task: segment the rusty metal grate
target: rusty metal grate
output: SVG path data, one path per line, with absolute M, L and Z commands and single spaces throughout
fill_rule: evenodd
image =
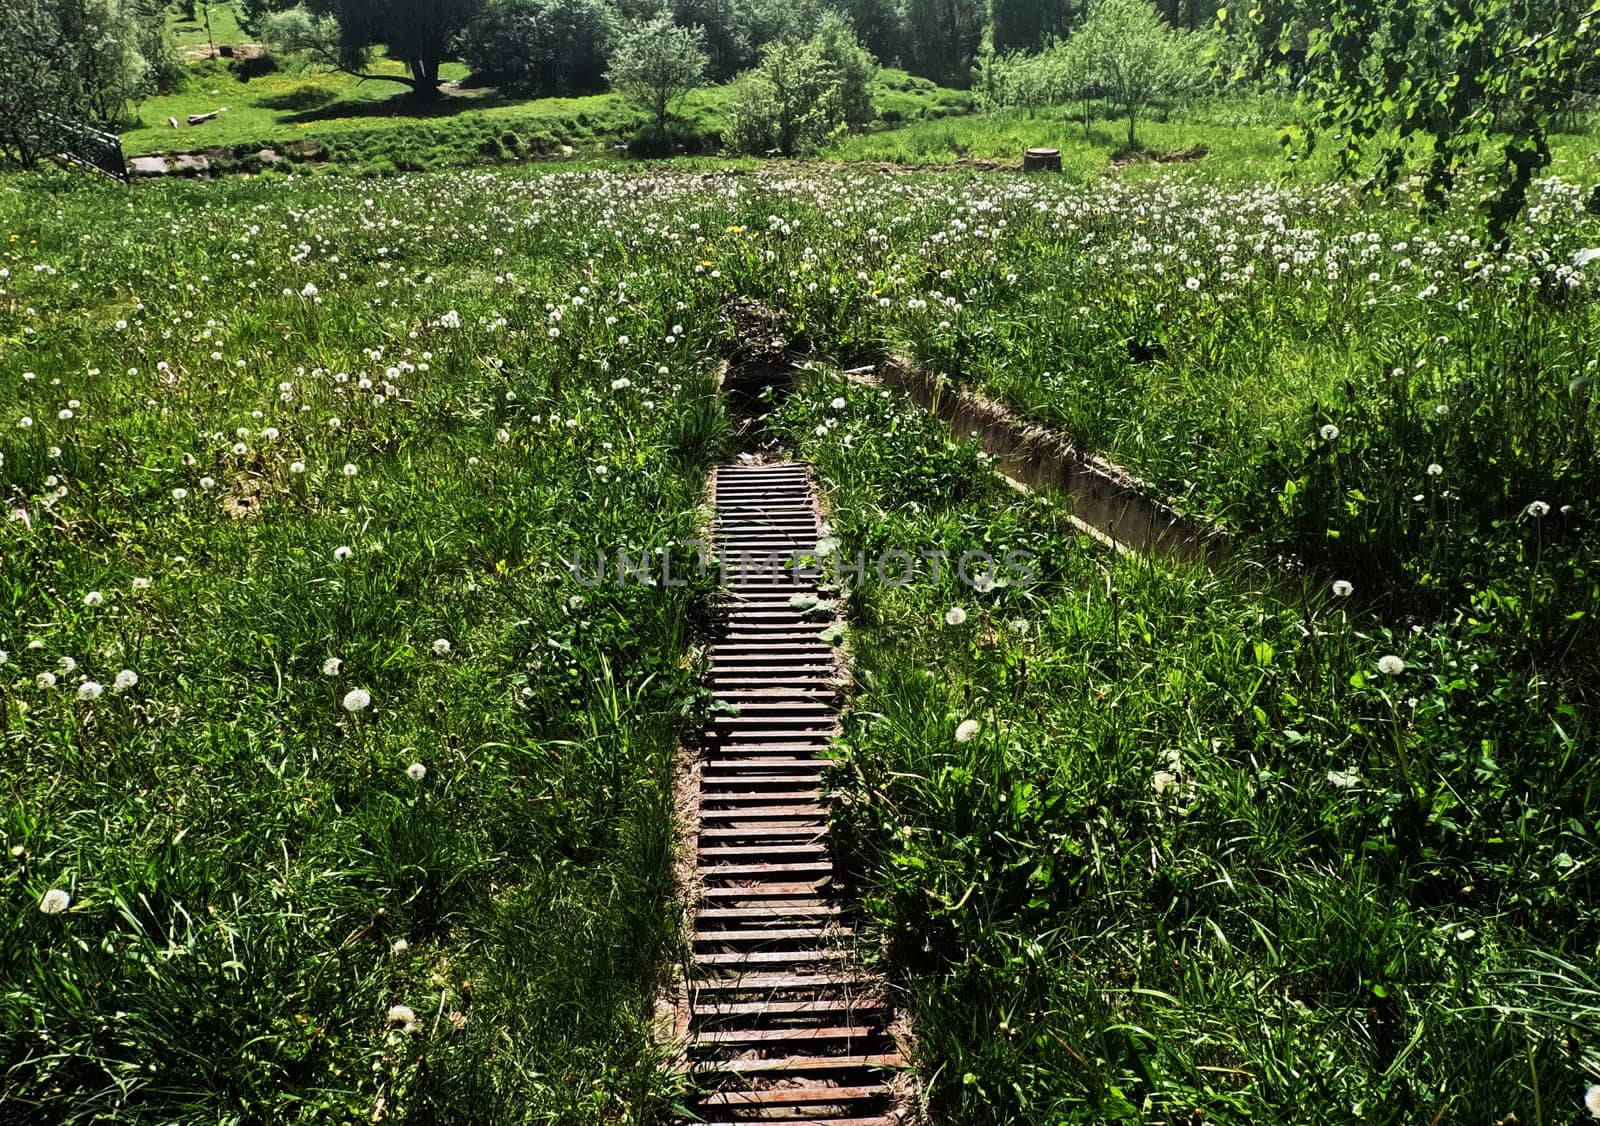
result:
M 775 560 L 813 551 L 820 529 L 806 467 L 787 463 L 723 468 L 716 475 L 717 542 L 730 596 L 710 662 L 715 696 L 728 707 L 715 714 L 700 775 L 696 873 L 700 890 L 693 921 L 693 964 L 688 988 L 689 1064 L 701 1095 L 689 1105 L 700 1121 L 722 1124 L 768 1122 L 885 1126 L 903 1121 L 897 1078 L 905 1066 L 881 983 L 855 963 L 852 917 L 835 895 L 822 782 L 823 754 L 837 725 L 833 649 L 818 636 L 829 623 L 793 601 L 796 595 L 817 596 L 817 573 L 803 566 L 776 567 Z

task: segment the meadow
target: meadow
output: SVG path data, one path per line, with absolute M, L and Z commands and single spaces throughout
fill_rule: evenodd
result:
M 702 522 L 706 471 L 733 450 L 711 375 L 740 340 L 729 302 L 758 300 L 814 370 L 771 416 L 770 432 L 817 465 L 844 551 L 1023 545 L 1043 562 L 1036 587 L 861 586 L 849 592 L 857 691 L 839 750 L 840 822 L 916 1032 L 923 1089 L 943 1122 L 1570 1121 L 1599 1075 L 1594 728 L 1596 579 L 1593 234 L 1586 184 L 1547 181 L 1505 252 L 1484 251 L 1464 215 L 1424 216 L 1403 195 L 1374 204 L 1308 173 L 1287 184 L 1198 183 L 1184 166 L 1090 179 L 777 166 L 552 172 L 521 168 L 367 179 L 281 175 L 125 188 L 62 174 L 0 181 L 0 647 L 6 793 L 0 875 L 0 1101 L 50 1121 L 662 1121 L 681 1091 L 652 1032 L 655 996 L 683 944 L 671 876 L 672 756 L 706 705 L 694 654 L 706 586 L 577 585 L 561 559 L 577 549 L 679 552 Z M 1061 503 L 1005 490 L 978 456 L 904 402 L 829 374 L 899 352 L 1125 463 L 1160 492 L 1229 528 L 1237 557 L 1210 570 L 1113 555 L 1070 530 Z

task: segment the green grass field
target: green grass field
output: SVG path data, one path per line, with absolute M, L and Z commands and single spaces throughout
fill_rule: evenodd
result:
M 734 450 L 712 375 L 741 342 L 730 302 L 757 301 L 811 365 L 765 423 L 784 449 L 815 464 L 841 553 L 1027 551 L 1036 581 L 965 585 L 953 566 L 897 588 L 865 574 L 846 589 L 855 691 L 837 750 L 835 831 L 916 1037 L 917 1072 L 935 1121 L 949 1123 L 1576 1122 L 1600 1073 L 1600 770 L 1594 755 L 1600 662 L 1600 462 L 1591 138 L 1570 136 L 1506 249 L 1486 251 L 1468 214 L 1424 215 L 1406 194 L 1366 200 L 1313 164 L 1285 179 L 1272 145 L 1281 107 L 1248 102 L 1149 125 L 1150 148 L 1208 147 L 1202 161 L 1104 171 L 1116 127 L 1051 118 L 960 118 L 840 142 L 832 158 L 914 164 L 1005 153 L 1052 127 L 1074 176 L 699 161 L 605 170 L 563 166 L 118 184 L 69 172 L 0 179 L 0 1058 L 0 1107 L 27 1122 L 666 1123 L 684 1090 L 655 1034 L 655 1001 L 685 947 L 673 870 L 672 762 L 708 705 L 697 653 L 711 585 L 579 584 L 564 561 L 576 552 L 682 553 L 703 523 L 706 474 Z M 1225 524 L 1235 548 L 1212 569 L 1108 552 L 1066 521 L 1071 502 L 1006 489 L 977 450 L 905 400 L 837 375 L 895 352 L 1125 465 L 1172 502 Z M 345 136 L 355 172 L 450 160 L 458 134 L 396 119 L 392 146 Z

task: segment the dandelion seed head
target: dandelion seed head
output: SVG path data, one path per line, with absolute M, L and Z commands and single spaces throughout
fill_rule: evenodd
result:
M 85 607 L 97 607 L 103 604 L 104 600 L 104 594 L 97 590 L 91 590 L 84 595 L 82 600 Z
M 1527 506 L 1526 511 L 1529 516 L 1536 519 L 1542 518 L 1548 514 L 1550 510 L 1550 506 L 1545 502 L 1541 500 L 1535 500 Z
M 78 700 L 86 702 L 91 702 L 98 699 L 102 695 L 104 690 L 101 684 L 92 680 L 86 680 L 78 687 L 76 695 Z
M 964 744 L 969 742 L 976 737 L 982 727 L 977 719 L 968 719 L 961 722 L 956 728 L 954 737 L 956 742 Z
M 442 637 L 434 640 L 431 645 L 432 652 L 437 656 L 442 657 L 446 656 L 452 651 L 452 643 L 447 639 Z
M 1444 471 L 1442 465 L 1435 463 L 1430 463 L 1426 468 L 1427 475 L 1431 477 L 1437 477 L 1442 475 Z
M 353 714 L 364 710 L 371 705 L 371 695 L 362 688 L 354 688 L 345 694 L 342 701 L 342 706 L 345 711 Z
M 35 682 L 36 686 L 42 689 L 48 689 L 54 687 L 57 682 L 56 674 L 46 671 L 38 674 L 35 678 Z
M 1331 587 L 1333 595 L 1341 598 L 1350 596 L 1353 592 L 1353 586 L 1348 580 L 1337 580 L 1333 582 Z
M 1406 668 L 1404 660 L 1397 655 L 1389 654 L 1380 658 L 1377 664 L 1378 670 L 1385 675 L 1395 676 L 1404 672 Z
M 139 679 L 137 674 L 132 669 L 122 669 L 115 677 L 113 683 L 113 690 L 117 692 L 124 692 L 136 686 Z
M 349 560 L 353 555 L 353 549 L 347 545 L 342 545 L 335 548 L 333 555 L 334 559 L 339 562 L 344 562 Z
M 1329 442 L 1337 440 L 1340 435 L 1340 430 L 1336 425 L 1329 423 L 1322 426 L 1319 432 L 1322 439 Z
M 419 1028 L 418 1019 L 414 1010 L 405 1004 L 396 1004 L 389 1008 L 386 1015 L 387 1024 L 397 1027 L 399 1031 L 408 1034 L 415 1033 Z
M 967 621 L 967 613 L 963 607 L 957 606 L 953 606 L 945 613 L 944 618 L 946 625 L 954 627 L 962 625 Z
M 329 677 L 336 677 L 341 674 L 343 664 L 342 659 L 335 657 L 328 657 L 321 665 L 322 674 Z
M 66 911 L 72 902 L 72 895 L 64 889 L 56 888 L 51 888 L 43 894 L 39 903 L 39 910 L 46 915 L 57 915 Z
M 412 762 L 406 769 L 406 773 L 411 780 L 415 782 L 420 782 L 425 778 L 427 771 L 426 766 L 420 762 Z

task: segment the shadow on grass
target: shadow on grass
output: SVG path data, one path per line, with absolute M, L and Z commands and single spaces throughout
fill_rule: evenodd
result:
M 419 99 L 408 91 L 380 100 L 340 100 L 286 115 L 280 120 L 287 125 L 339 119 L 390 117 L 429 118 L 447 118 L 465 112 L 516 104 L 526 100 L 490 93 L 463 95 L 444 93 L 436 99 Z

